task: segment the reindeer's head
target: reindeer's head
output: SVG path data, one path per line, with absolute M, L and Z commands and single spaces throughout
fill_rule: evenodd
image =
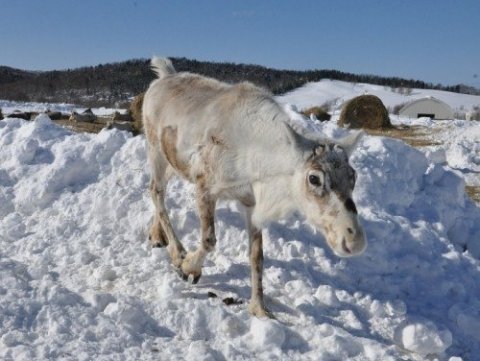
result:
M 356 175 L 354 169 L 349 165 L 347 152 L 340 145 L 323 144 L 316 147 L 311 155 L 307 160 L 299 178 L 302 195 L 301 208 L 309 223 L 323 232 L 329 245 L 337 256 L 346 257 L 357 255 L 363 252 L 367 244 L 362 227 L 358 221 L 356 207 L 352 199 L 352 192 L 354 188 Z

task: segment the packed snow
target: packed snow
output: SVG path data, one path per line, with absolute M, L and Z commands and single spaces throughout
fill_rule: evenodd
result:
M 475 122 L 459 120 L 451 122 L 441 122 L 436 128 L 441 130 L 431 138 L 441 143 L 441 146 L 437 146 L 426 148 L 427 156 L 438 162 L 447 164 L 453 171 L 464 179 L 468 185 L 475 186 L 480 186 L 480 126 Z
M 480 96 L 455 93 L 445 91 L 428 89 L 418 89 L 414 88 L 407 92 L 403 89 L 397 89 L 386 86 L 341 81 L 324 79 L 318 82 L 312 82 L 278 97 L 279 101 L 283 103 L 293 104 L 300 109 L 327 104 L 331 105 L 333 110 L 338 109 L 347 101 L 356 96 L 364 94 L 369 94 L 374 95 L 380 98 L 387 108 L 391 108 L 418 99 L 428 97 L 434 97 L 448 104 L 454 111 L 461 112 L 466 112 L 470 111 L 476 107 L 480 107 Z
M 451 129 L 463 145 L 453 141 L 447 147 L 418 151 L 398 140 L 368 136 L 362 137 L 350 160 L 358 175 L 353 197 L 370 244 L 363 256 L 341 260 L 330 251 L 322 235 L 314 232 L 299 216 L 273 224 L 263 231 L 265 259 L 264 292 L 276 320 L 251 318 L 247 310 L 250 287 L 247 234 L 244 229 L 241 206 L 234 202 L 220 202 L 216 211 L 217 248 L 207 259 L 199 284 L 192 285 L 181 280 L 170 265 L 166 250 L 148 247 L 148 229 L 154 213 L 148 190 L 149 176 L 145 151 L 145 138 L 116 130 L 103 130 L 98 134 L 79 134 L 55 125 L 43 114 L 31 122 L 15 119 L 0 121 L 0 351 L 0 359 L 9 360 L 137 360 L 425 360 L 479 360 L 480 345 L 480 209 L 464 194 L 465 174 L 479 171 L 478 124 L 457 122 Z M 196 246 L 200 237 L 193 186 L 175 177 L 168 186 L 167 208 L 178 235 L 188 249 Z M 287 106 L 291 119 L 306 130 L 336 139 L 348 133 L 334 122 L 311 123 Z
M 17 111 L 23 112 L 23 111 L 40 113 L 48 111 L 54 111 L 63 113 L 68 114 L 74 111 L 80 113 L 86 110 L 87 108 L 71 104 L 63 103 L 51 103 L 29 102 L 20 103 L 20 102 L 5 100 L 0 100 L 0 108 L 4 116 L 7 115 L 12 114 Z M 112 114 L 116 111 L 123 112 L 126 110 L 101 107 L 99 108 L 94 108 L 93 111 L 95 115 L 100 116 L 107 116 Z

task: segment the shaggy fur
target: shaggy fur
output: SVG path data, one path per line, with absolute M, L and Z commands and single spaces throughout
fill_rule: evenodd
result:
M 142 133 L 143 132 L 142 111 L 143 104 L 143 100 L 145 93 L 142 93 L 136 96 L 135 96 L 130 105 L 128 113 L 130 114 L 133 119 L 135 131 L 138 133 Z
M 338 145 L 322 144 L 302 136 L 291 128 L 288 117 L 270 93 L 247 82 L 232 85 L 191 73 L 177 73 L 168 59 L 152 58 L 152 67 L 158 75 L 145 94 L 142 111 L 152 177 L 150 189 L 156 209 L 155 218 L 150 231 L 152 246 L 167 246 L 173 264 L 178 267 L 183 277 L 197 282 L 201 275 L 201 269 L 207 254 L 213 250 L 216 243 L 214 224 L 215 203 L 218 198 L 235 199 L 244 205 L 249 236 L 252 279 L 252 293 L 249 311 L 256 316 L 271 316 L 264 305 L 262 282 L 263 255 L 262 246 L 262 228 L 270 222 L 283 218 L 295 211 L 303 213 L 310 223 L 324 232 L 329 246 L 340 256 L 351 256 L 361 253 L 367 245 L 351 197 L 356 174 L 348 163 L 347 153 Z M 196 197 L 201 228 L 200 246 L 196 250 L 187 253 L 175 235 L 167 214 L 164 202 L 166 184 L 174 173 L 196 184 Z

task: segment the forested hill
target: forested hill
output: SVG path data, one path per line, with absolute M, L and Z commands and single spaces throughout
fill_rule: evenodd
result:
M 154 75 L 149 66 L 149 60 L 143 59 L 135 59 L 127 61 L 73 69 L 39 72 L 26 71 L 0 66 L 0 99 L 24 101 L 57 102 L 65 102 L 88 106 L 120 106 L 131 97 L 144 91 L 150 82 L 154 79 Z M 229 63 L 220 63 L 200 61 L 183 58 L 171 58 L 177 71 L 188 71 L 202 74 L 229 82 L 235 82 L 247 80 L 270 89 L 275 94 L 283 93 L 298 87 L 306 83 L 323 79 L 341 80 L 351 82 L 376 84 L 396 88 L 428 88 L 467 93 L 479 93 L 478 89 L 467 87 L 462 85 L 450 86 L 435 85 L 421 81 L 403 79 L 395 77 L 383 77 L 371 75 L 359 75 L 333 70 L 320 70 L 298 71 L 272 69 L 261 66 Z

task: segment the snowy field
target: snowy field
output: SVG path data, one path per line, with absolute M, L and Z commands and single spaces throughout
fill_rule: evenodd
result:
M 145 151 L 145 138 L 116 130 L 104 130 L 97 134 L 79 134 L 55 125 L 44 115 L 31 122 L 11 118 L 0 123 L 0 360 L 411 360 L 480 361 L 480 209 L 464 193 L 465 180 L 480 172 L 480 124 L 457 121 L 442 125 L 423 119 L 415 121 L 430 128 L 443 127 L 435 136 L 445 144 L 421 152 L 395 139 L 363 136 L 350 161 L 358 176 L 354 197 L 370 246 L 360 258 L 340 259 L 329 250 L 323 238 L 297 217 L 272 225 L 263 231 L 265 256 L 264 288 L 268 303 L 277 320 L 250 318 L 246 307 L 250 292 L 247 238 L 239 205 L 234 202 L 220 202 L 216 211 L 217 248 L 208 258 L 199 285 L 184 283 L 171 268 L 165 249 L 150 249 L 146 238 L 154 209 L 147 189 L 149 180 Z M 189 249 L 198 243 L 199 233 L 192 186 L 174 178 L 169 186 L 167 205 L 178 235 Z M 345 133 L 334 121 L 321 124 L 309 123 L 289 109 L 290 116 L 310 130 L 336 139 Z M 228 296 L 244 303 L 227 305 L 221 301 Z M 393 117 L 394 124 L 413 121 Z M 212 291 L 218 298 L 207 296 Z
M 70 114 L 73 110 L 80 113 L 88 109 L 84 107 L 79 107 L 71 104 L 63 103 L 47 103 L 27 102 L 21 103 L 13 101 L 5 100 L 0 100 L 0 108 L 4 115 L 12 114 L 16 111 L 36 112 L 57 111 L 66 114 Z M 92 109 L 94 113 L 98 116 L 107 116 L 113 114 L 117 109 L 101 107 Z M 120 110 L 118 111 L 122 112 L 125 110 Z
M 313 106 L 320 106 L 326 103 L 331 104 L 334 109 L 339 109 L 344 102 L 356 96 L 364 94 L 370 94 L 379 97 L 387 108 L 391 108 L 411 101 L 429 96 L 434 97 L 447 103 L 454 111 L 461 112 L 471 111 L 475 106 L 480 107 L 480 96 L 455 93 L 440 90 L 422 89 L 412 88 L 410 94 L 403 94 L 395 89 L 385 86 L 360 83 L 353 83 L 341 81 L 324 79 L 318 82 L 309 83 L 286 94 L 278 97 L 279 102 L 294 104 L 300 109 L 304 109 Z

